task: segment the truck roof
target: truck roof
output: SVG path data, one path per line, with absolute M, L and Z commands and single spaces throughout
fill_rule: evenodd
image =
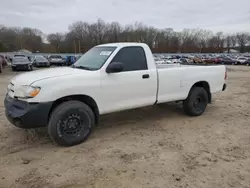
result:
M 138 46 L 145 47 L 148 45 L 144 43 L 134 42 L 121 42 L 119 43 L 110 43 L 98 45 L 99 47 L 103 46 L 102 47 L 106 46 L 121 47 L 134 46 Z

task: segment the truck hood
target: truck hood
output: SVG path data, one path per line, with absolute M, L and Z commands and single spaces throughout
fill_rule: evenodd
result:
M 64 76 L 79 74 L 91 74 L 92 71 L 83 70 L 74 68 L 66 67 L 62 67 L 58 68 L 51 68 L 42 70 L 38 70 L 21 74 L 15 77 L 11 80 L 11 83 L 18 87 L 18 86 L 25 85 L 30 85 L 35 82 L 41 80 L 57 77 Z

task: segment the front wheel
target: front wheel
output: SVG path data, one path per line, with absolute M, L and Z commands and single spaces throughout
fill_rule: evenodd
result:
M 85 141 L 91 133 L 95 124 L 95 119 L 94 114 L 90 107 L 84 103 L 79 101 L 68 101 L 61 104 L 57 107 L 53 111 L 50 118 L 48 126 L 48 132 L 50 136 L 58 145 L 65 146 L 71 146 L 79 144 Z
M 198 116 L 204 113 L 205 110 L 207 106 L 208 102 L 208 94 L 206 90 L 204 88 L 200 87 L 195 87 L 193 88 L 192 88 L 189 94 L 187 99 L 183 101 L 183 106 L 185 113 L 191 116 Z
M 34 70 L 33 69 L 33 66 L 31 64 L 28 69 L 30 71 Z

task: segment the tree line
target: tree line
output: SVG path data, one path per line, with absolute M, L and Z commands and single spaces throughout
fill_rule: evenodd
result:
M 108 23 L 100 19 L 93 23 L 78 21 L 71 24 L 68 28 L 68 32 L 64 33 L 60 32 L 45 34 L 38 29 L 30 28 L 21 28 L 0 26 L 0 52 L 7 52 L 16 51 L 22 49 L 26 49 L 34 52 L 59 53 L 81 53 L 85 52 L 93 46 L 104 43 L 117 42 L 143 42 L 149 45 L 153 52 L 158 53 L 166 52 L 173 53 L 192 53 L 196 52 L 205 53 L 215 53 L 237 48 L 241 52 L 245 52 L 250 51 L 250 32 L 241 32 L 230 34 L 219 32 L 215 33 L 209 30 L 201 29 L 184 29 L 181 31 L 175 31 L 171 28 L 160 29 L 140 23 L 136 23 L 123 26 L 117 22 Z

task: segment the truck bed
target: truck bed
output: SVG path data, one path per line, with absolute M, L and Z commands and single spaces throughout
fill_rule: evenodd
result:
M 158 103 L 160 103 L 186 99 L 191 88 L 196 82 L 205 81 L 210 84 L 209 85 L 211 93 L 214 93 L 222 90 L 223 85 L 225 81 L 224 79 L 225 73 L 225 65 L 217 65 L 211 64 L 213 65 L 199 64 L 176 64 L 160 64 L 156 65 L 157 70 L 158 74 Z
M 175 63 L 171 64 L 156 64 L 156 68 L 159 69 L 174 68 L 179 67 L 183 67 L 198 66 L 222 66 L 224 65 L 216 64 L 203 64 L 189 63 L 185 63 L 179 64 L 181 63 Z

